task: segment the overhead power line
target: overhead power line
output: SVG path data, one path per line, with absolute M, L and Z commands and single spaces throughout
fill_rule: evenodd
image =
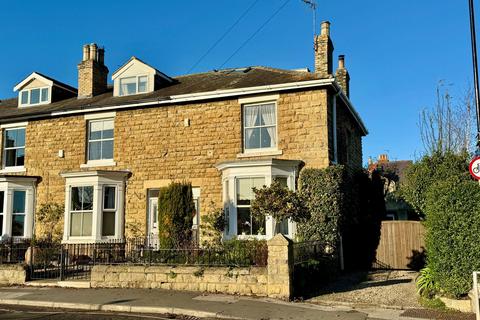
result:
M 257 30 L 247 39 L 234 51 L 232 55 L 231 55 L 220 65 L 219 69 L 222 69 L 224 65 L 226 65 L 240 50 L 258 34 L 275 16 L 287 5 L 290 0 L 286 0 Z
M 189 73 L 195 69 L 200 63 L 228 34 L 233 30 L 235 26 L 237 26 L 240 21 L 248 14 L 259 1 L 260 0 L 255 0 L 240 16 L 222 35 L 202 56 L 197 60 L 193 66 L 189 69 L 187 73 Z

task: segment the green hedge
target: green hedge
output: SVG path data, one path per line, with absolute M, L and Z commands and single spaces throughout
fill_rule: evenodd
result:
M 370 176 L 362 170 L 353 173 L 349 172 L 342 166 L 337 165 L 321 169 L 305 169 L 301 172 L 299 182 L 299 189 L 306 201 L 312 218 L 305 223 L 298 223 L 297 232 L 300 241 L 319 240 L 337 245 L 341 234 L 343 241 L 345 267 L 349 269 L 369 269 L 374 259 L 380 236 L 381 219 L 385 214 L 385 204 L 383 194 L 383 182 L 381 178 L 376 172 Z
M 305 169 L 301 171 L 299 182 L 299 189 L 306 201 L 311 217 L 306 223 L 299 223 L 297 227 L 297 234 L 300 241 L 319 240 L 335 244 L 339 241 L 339 235 L 343 217 L 345 216 L 347 207 L 348 209 L 346 184 L 348 180 L 346 169 L 342 166 L 331 166 L 324 169 Z
M 191 242 L 191 231 L 193 219 L 195 212 L 195 208 L 193 198 L 191 183 L 182 183 L 174 182 L 168 186 L 160 189 L 158 205 L 158 217 L 159 243 L 161 248 L 177 248 L 189 246 Z
M 426 215 L 426 227 L 427 265 L 432 271 L 434 280 L 440 289 L 448 295 L 459 297 L 468 293 L 472 286 L 472 271 L 480 270 L 480 188 L 477 182 L 465 180 L 460 177 L 455 177 L 438 183 L 431 187 L 426 197 L 425 209 Z

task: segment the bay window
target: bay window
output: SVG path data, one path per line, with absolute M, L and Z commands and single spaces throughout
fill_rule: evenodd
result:
M 35 195 L 34 191 L 37 178 L 32 177 L 14 176 L 0 176 L 0 236 L 3 238 L 31 238 L 33 234 L 34 199 Z
M 78 242 L 97 242 L 108 239 L 123 239 L 124 207 L 124 200 L 125 182 L 129 173 L 125 171 L 86 171 L 84 172 L 73 172 L 60 174 L 66 179 L 66 189 L 64 233 L 63 241 L 67 243 Z
M 251 202 L 255 196 L 252 188 L 260 188 L 265 185 L 269 186 L 273 180 L 278 179 L 281 184 L 295 191 L 295 182 L 298 175 L 298 169 L 301 161 L 291 160 L 268 159 L 266 160 L 249 160 L 224 162 L 215 166 L 222 172 L 222 178 L 224 207 L 226 219 L 225 238 L 228 239 L 235 237 L 242 239 L 252 238 L 263 239 L 270 239 L 277 233 L 282 233 L 292 238 L 295 236 L 295 224 L 291 221 L 275 221 L 271 216 L 263 217 L 259 217 L 251 214 Z

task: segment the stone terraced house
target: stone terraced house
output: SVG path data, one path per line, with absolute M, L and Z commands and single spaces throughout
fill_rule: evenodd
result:
M 83 46 L 83 59 L 78 65 L 78 88 L 72 87 L 35 71 L 13 88 L 19 97 L 0 101 L 1 151 L 0 192 L 0 232 L 3 237 L 31 238 L 34 234 L 40 237 L 46 230 L 34 215 L 44 203 L 64 203 L 63 242 L 68 243 L 88 243 L 134 236 L 155 235 L 157 231 L 156 210 L 159 189 L 173 181 L 188 181 L 192 183 L 197 212 L 192 229 L 202 228 L 202 216 L 214 208 L 225 208 L 228 224 L 224 236 L 271 238 L 275 226 L 271 218 L 260 224 L 251 216 L 249 208 L 253 187 L 271 183 L 276 178 L 294 191 L 301 168 L 323 168 L 339 162 L 353 169 L 362 167 L 362 138 L 368 132 L 349 100 L 349 76 L 344 64 L 344 56 L 339 56 L 337 71 L 333 73 L 333 45 L 330 38 L 330 23 L 323 22 L 320 35 L 315 36 L 315 70 L 284 70 L 267 67 L 249 67 L 170 77 L 134 56 L 111 75 L 113 87 L 107 81 L 109 71 L 104 62 L 104 50 L 93 44 Z M 291 237 L 295 235 L 295 224 L 283 223 L 282 231 Z

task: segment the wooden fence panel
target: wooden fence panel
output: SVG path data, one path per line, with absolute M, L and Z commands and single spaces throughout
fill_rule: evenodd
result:
M 377 265 L 393 269 L 410 269 L 415 259 L 419 259 L 424 253 L 425 243 L 424 239 L 425 231 L 424 226 L 419 221 L 383 221 L 381 228 L 381 235 L 376 254 Z

